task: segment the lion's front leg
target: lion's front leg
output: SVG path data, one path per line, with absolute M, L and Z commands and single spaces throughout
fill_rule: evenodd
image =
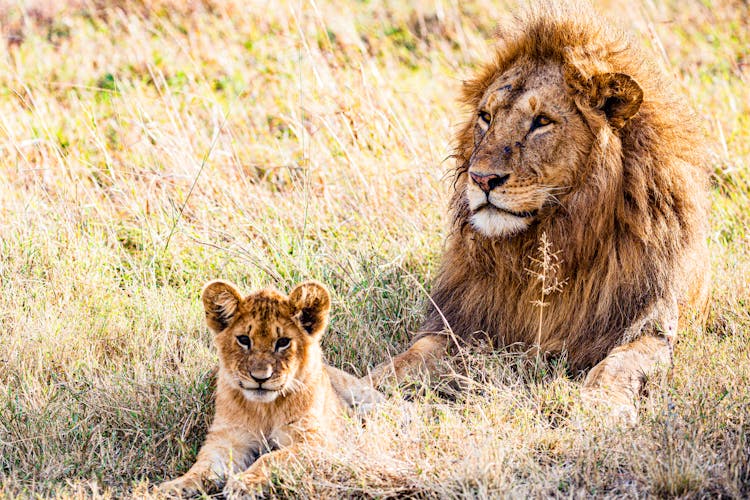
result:
M 381 387 L 390 381 L 400 383 L 409 377 L 413 377 L 421 372 L 432 376 L 436 373 L 439 360 L 445 355 L 448 345 L 448 336 L 440 334 L 429 334 L 419 339 L 406 351 L 396 356 L 392 360 L 379 364 L 367 375 L 362 378 L 376 388 Z
M 582 397 L 585 401 L 606 407 L 612 417 L 634 423 L 637 418 L 637 401 L 647 378 L 671 366 L 671 342 L 664 336 L 645 335 L 636 340 L 616 348 L 590 371 L 583 384 Z

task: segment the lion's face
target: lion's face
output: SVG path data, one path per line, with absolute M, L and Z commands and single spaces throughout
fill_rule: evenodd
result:
M 554 64 L 537 65 L 520 63 L 496 78 L 485 91 L 477 107 L 474 119 L 474 147 L 469 162 L 465 194 L 471 214 L 470 221 L 476 230 L 490 237 L 508 236 L 524 230 L 547 208 L 556 204 L 575 182 L 577 172 L 588 156 L 594 137 L 569 92 L 559 66 Z
M 220 359 L 220 375 L 226 382 L 240 390 L 247 400 L 262 403 L 269 403 L 302 387 L 306 364 L 321 360 L 318 343 L 326 324 L 330 305 L 329 293 L 320 284 L 310 282 L 297 286 L 288 297 L 272 290 L 263 290 L 242 298 L 231 284 L 220 281 L 213 281 L 204 288 L 203 299 L 208 326 L 217 333 L 215 339 Z
M 269 294 L 261 294 L 248 297 L 243 305 L 244 312 L 239 315 L 230 327 L 220 333 L 216 339 L 225 372 L 242 391 L 247 399 L 260 402 L 270 402 L 277 398 L 294 380 L 309 344 L 314 340 L 293 320 L 291 308 L 280 298 Z

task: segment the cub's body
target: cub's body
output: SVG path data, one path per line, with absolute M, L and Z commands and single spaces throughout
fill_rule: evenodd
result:
M 378 402 L 382 397 L 351 375 L 323 363 L 319 340 L 327 324 L 331 300 L 323 285 L 313 282 L 302 283 L 287 297 L 273 290 L 263 290 L 242 298 L 232 284 L 215 280 L 204 287 L 203 298 L 208 326 L 215 332 L 220 362 L 217 380 L 215 417 L 193 467 L 184 475 L 163 485 L 163 489 L 182 493 L 210 489 L 228 480 L 230 488 L 254 490 L 266 484 L 269 478 L 270 461 L 282 462 L 291 457 L 303 446 L 330 446 L 337 443 L 343 426 L 343 417 L 349 408 L 358 404 L 367 405 Z

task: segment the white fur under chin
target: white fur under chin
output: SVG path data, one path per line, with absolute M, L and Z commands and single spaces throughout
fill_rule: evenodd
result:
M 275 401 L 279 395 L 279 391 L 260 391 L 248 389 L 242 389 L 243 394 L 248 401 L 260 403 L 269 403 Z
M 497 210 L 488 207 L 472 215 L 470 219 L 473 227 L 478 231 L 489 237 L 509 236 L 525 230 L 528 226 L 527 219 L 519 217 Z

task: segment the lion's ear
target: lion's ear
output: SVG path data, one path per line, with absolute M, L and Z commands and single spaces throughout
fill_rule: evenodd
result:
M 331 304 L 329 292 L 322 284 L 314 281 L 308 281 L 297 286 L 292 290 L 289 296 L 289 300 L 293 310 L 293 315 L 300 323 L 306 332 L 314 336 L 318 336 L 322 334 L 327 325 L 330 308 Z
M 202 293 L 202 300 L 205 312 L 207 325 L 217 334 L 228 327 L 238 310 L 242 297 L 233 284 L 220 280 L 215 280 L 206 284 Z
M 590 95 L 590 102 L 593 107 L 604 112 L 611 126 L 616 129 L 622 128 L 627 121 L 638 112 L 643 100 L 643 91 L 636 81 L 628 75 L 621 73 L 605 73 L 592 76 L 589 81 Z

